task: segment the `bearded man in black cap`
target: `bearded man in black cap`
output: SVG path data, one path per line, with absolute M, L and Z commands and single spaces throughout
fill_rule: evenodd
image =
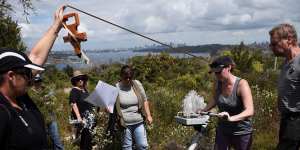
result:
M 58 33 L 62 27 L 62 14 L 65 6 L 59 8 L 55 14 L 54 22 L 43 37 L 38 42 L 31 51 L 28 58 L 24 53 L 6 49 L 4 50 L 0 50 L 0 119 L 1 117 L 0 126 L 0 150 L 40 150 L 47 149 L 47 143 L 43 117 L 40 112 L 27 93 L 27 89 L 31 82 L 32 78 L 38 71 L 42 71 L 45 69 L 40 66 L 45 63 L 49 52 L 53 45 Z

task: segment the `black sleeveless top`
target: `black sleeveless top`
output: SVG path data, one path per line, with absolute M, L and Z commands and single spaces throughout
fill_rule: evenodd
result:
M 216 96 L 215 98 L 217 106 L 220 112 L 228 112 L 231 116 L 236 115 L 242 112 L 244 109 L 243 103 L 241 97 L 237 95 L 237 91 L 239 83 L 241 79 L 237 77 L 235 82 L 234 85 L 231 95 L 227 96 L 227 97 L 222 95 L 222 83 L 220 82 L 217 83 Z M 240 121 L 234 122 L 230 122 L 226 120 L 222 119 L 219 119 L 218 124 L 219 131 L 221 131 L 225 134 L 230 135 L 243 135 L 248 134 L 253 132 L 251 120 L 252 119 L 248 118 L 247 119 Z

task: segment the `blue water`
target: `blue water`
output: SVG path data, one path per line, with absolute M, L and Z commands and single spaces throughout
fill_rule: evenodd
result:
M 161 53 L 138 52 L 128 51 L 119 51 L 115 52 L 88 52 L 85 54 L 89 57 L 92 64 L 93 65 L 87 65 L 79 61 L 82 61 L 74 55 L 70 55 L 67 59 L 69 61 L 63 61 L 63 63 L 56 64 L 56 66 L 58 69 L 62 69 L 68 65 L 69 65 L 75 68 L 83 68 L 90 67 L 94 65 L 103 64 L 120 63 L 126 63 L 127 60 L 135 56 L 144 56 L 149 54 L 156 55 Z M 180 58 L 184 58 L 191 57 L 191 56 L 181 53 L 172 53 L 169 55 Z M 209 53 L 192 53 L 193 55 L 207 57 L 209 56 Z

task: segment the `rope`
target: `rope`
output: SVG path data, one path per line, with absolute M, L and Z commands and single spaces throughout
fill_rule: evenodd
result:
M 69 34 L 71 35 L 72 39 L 74 39 L 75 42 L 79 43 L 79 42 L 74 34 L 68 29 L 67 25 L 63 22 L 62 24 Z
M 112 22 L 109 21 L 96 16 L 92 14 L 79 9 L 70 5 L 67 5 L 65 6 L 78 11 L 92 17 L 109 24 L 122 29 L 129 32 L 139 36 L 145 38 L 154 42 L 162 45 L 174 50 L 175 48 L 170 45 L 164 43 L 149 37 L 141 34 L 132 30 L 129 29 L 121 26 Z M 187 52 L 185 51 L 183 52 L 186 54 L 194 57 L 199 57 L 195 55 Z

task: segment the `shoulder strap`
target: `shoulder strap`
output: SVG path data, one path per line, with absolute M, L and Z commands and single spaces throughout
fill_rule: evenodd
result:
M 214 87 L 215 92 L 215 96 L 213 97 L 217 103 L 218 100 L 217 100 L 220 94 L 221 94 L 222 88 L 221 90 L 222 86 L 221 88 L 222 84 L 222 82 L 221 81 L 217 81 L 215 84 L 215 89 Z
M 117 98 L 115 105 L 114 114 L 116 114 L 116 118 L 118 122 L 121 127 L 126 127 L 125 121 L 124 120 L 122 110 L 121 112 L 120 99 L 118 95 Z
M 145 101 L 142 96 L 142 92 L 136 80 L 132 80 L 133 86 L 133 88 L 136 95 L 137 93 L 138 98 L 143 102 Z
M 145 111 L 144 106 L 145 99 L 143 99 L 142 94 L 142 92 L 136 80 L 132 80 L 133 85 L 133 89 L 138 99 L 138 104 L 139 110 L 144 118 L 145 118 L 146 115 Z
M 237 77 L 236 78 L 235 84 L 234 87 L 233 91 L 234 90 L 233 92 L 235 92 L 235 95 L 238 97 L 240 97 L 238 94 L 239 83 L 240 83 L 241 78 Z
M 116 100 L 114 108 L 114 112 L 113 112 L 117 118 L 116 118 L 119 122 L 121 126 L 126 127 L 125 122 L 123 118 L 123 115 L 121 109 L 120 103 L 120 99 L 119 95 L 118 95 Z M 119 88 L 116 83 L 116 86 L 119 90 Z

